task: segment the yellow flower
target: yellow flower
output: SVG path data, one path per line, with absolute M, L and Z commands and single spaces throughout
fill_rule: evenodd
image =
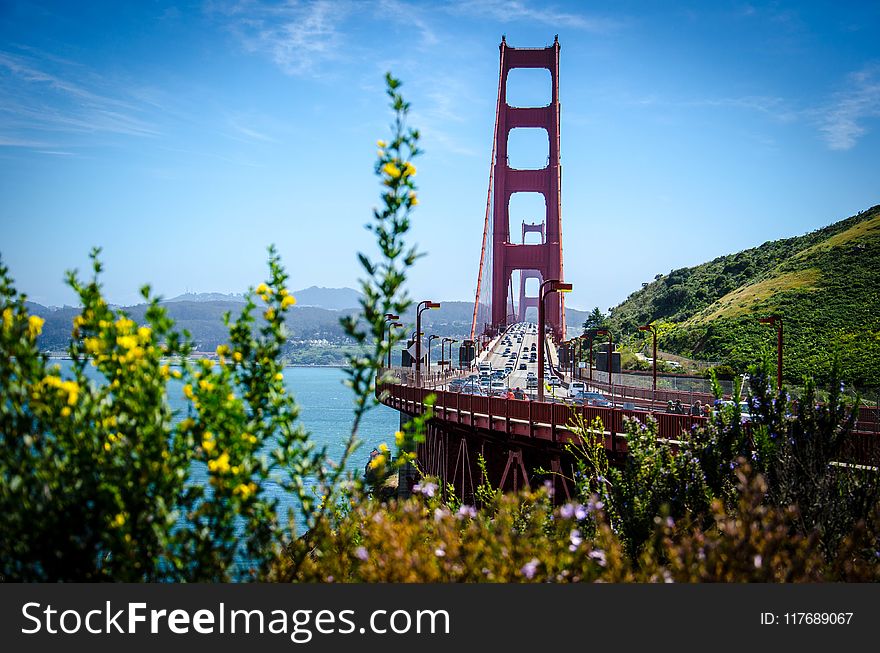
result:
M 86 321 L 84 317 L 81 315 L 79 315 L 73 318 L 73 325 L 75 328 L 79 328 L 84 325 Z
M 103 446 L 104 450 L 108 452 L 111 450 L 111 446 L 110 442 L 105 442 Z
M 216 349 L 216 353 L 218 356 L 222 356 L 226 355 L 229 351 L 229 347 L 224 344 L 220 344 Z
M 378 449 L 383 455 L 387 455 L 389 452 L 389 448 L 387 444 L 386 443 L 381 443 L 378 447 Z
M 402 175 L 407 176 L 416 176 L 416 168 L 410 163 L 406 161 Z
M 3 310 L 3 324 L 4 330 L 8 331 L 13 325 L 14 315 L 13 311 L 11 307 L 8 307 Z
M 283 374 L 280 372 L 279 372 L 275 374 L 274 379 L 274 380 L 279 382 L 283 380 Z
M 133 336 L 126 335 L 124 336 L 118 336 L 116 339 L 117 345 L 125 349 L 131 349 L 137 345 L 137 339 Z
M 227 396 L 227 401 L 229 402 L 233 402 L 235 399 L 235 394 L 230 392 Z
M 257 488 L 256 484 L 252 482 L 248 484 L 241 484 L 236 487 L 233 491 L 234 494 L 240 494 L 243 500 L 245 500 L 250 496 L 256 492 Z
M 399 168 L 392 162 L 388 162 L 383 166 L 382 171 L 387 175 L 392 178 L 397 178 L 401 176 L 401 172 Z
M 71 413 L 71 409 L 67 406 L 66 406 L 61 409 L 61 416 L 67 418 L 65 417 L 69 417 Z
M 283 299 L 281 303 L 281 308 L 285 309 L 296 304 L 296 299 L 291 295 L 286 295 Z
M 369 464 L 369 468 L 373 470 L 379 469 L 385 465 L 385 461 L 386 459 L 384 455 L 381 454 L 376 456 L 371 460 Z
M 397 446 L 397 447 L 401 447 L 403 444 L 405 439 L 405 435 L 404 432 L 400 431 L 396 431 L 395 434 L 395 442 Z
M 171 376 L 176 379 L 181 379 L 182 375 L 180 371 L 175 369 L 171 371 Z
M 228 453 L 224 453 L 215 460 L 209 461 L 208 466 L 209 470 L 213 472 L 226 473 L 230 470 L 229 457 Z
M 140 326 L 137 331 L 138 337 L 143 344 L 149 341 L 151 337 L 151 328 L 146 326 Z
M 416 193 L 412 191 L 411 190 L 408 196 L 410 206 L 417 206 L 419 202 Z
M 183 389 L 183 394 L 184 392 L 185 397 L 191 400 L 193 399 L 193 390 L 191 384 L 186 384 Z
M 199 388 L 204 391 L 209 391 L 213 390 L 214 386 L 215 385 L 208 381 L 203 379 L 199 381 Z
M 237 351 L 233 353 L 233 359 L 237 362 L 241 362 L 242 360 L 242 353 Z
M 256 293 L 260 295 L 272 295 L 272 290 L 264 283 L 260 283 L 256 289 Z
M 43 325 L 45 321 L 44 319 L 37 316 L 30 316 L 28 322 L 28 332 L 31 338 L 35 338 L 41 333 Z
M 387 144 L 383 139 L 382 141 L 381 139 L 377 141 L 377 146 L 381 148 L 385 148 L 387 145 Z
M 202 443 L 202 447 L 206 453 L 210 454 L 216 447 L 216 443 L 212 440 L 204 439 Z
M 75 381 L 65 381 L 61 383 L 61 391 L 67 394 L 67 403 L 71 406 L 75 405 L 77 401 L 80 389 L 78 385 Z
M 170 366 L 167 364 L 165 364 L 160 367 L 160 373 L 163 378 L 163 379 L 167 379 L 170 375 Z
M 128 334 L 134 329 L 135 323 L 131 320 L 125 317 L 120 317 L 116 322 L 116 326 L 118 331 L 124 334 Z
M 270 321 L 274 319 L 275 315 L 275 311 L 273 307 L 270 307 L 265 311 L 264 316 L 266 320 Z
M 124 513 L 118 513 L 115 517 L 112 523 L 114 527 L 119 528 L 125 524 L 126 520 Z
M 61 388 L 62 382 L 60 378 L 52 375 L 47 375 L 49 376 L 44 377 L 43 382 L 46 385 L 55 388 Z

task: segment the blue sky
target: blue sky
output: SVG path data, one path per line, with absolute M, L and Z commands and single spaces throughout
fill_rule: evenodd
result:
M 74 302 L 62 281 L 64 270 L 85 267 L 91 246 L 104 247 L 106 293 L 113 302 L 133 303 L 142 282 L 167 297 L 187 291 L 239 292 L 265 277 L 265 247 L 275 242 L 292 276 L 291 286 L 356 286 L 356 251 L 373 249 L 365 226 L 380 191 L 372 172 L 376 140 L 387 135 L 389 118 L 382 77 L 388 69 L 402 80 L 426 153 L 417 161 L 420 203 L 412 237 L 427 254 L 411 276 L 410 291 L 417 298 L 473 300 L 485 208 L 501 35 L 513 46 L 548 46 L 559 33 L 561 56 L 563 236 L 566 277 L 575 285 L 568 306 L 606 309 L 660 273 L 817 228 L 880 202 L 880 4 L 873 2 L 540 2 L 480 0 L 440 3 L 388 0 L 372 2 L 30 2 L 2 0 L 0 12 L 0 253 L 22 289 L 36 301 L 55 305 Z M 540 83 L 524 80 L 508 90 L 526 98 L 541 93 Z M 540 148 L 525 140 L 518 156 L 543 158 Z

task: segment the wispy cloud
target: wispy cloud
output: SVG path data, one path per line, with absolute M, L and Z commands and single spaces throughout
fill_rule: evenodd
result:
M 552 5 L 525 2 L 527 0 L 459 0 L 450 5 L 450 10 L 457 13 L 487 18 L 504 23 L 517 22 L 528 22 L 581 30 L 597 33 L 607 33 L 618 29 L 623 25 L 620 20 L 584 13 L 577 13 L 559 10 Z
M 418 109 L 413 111 L 412 122 L 419 125 L 427 146 L 432 149 L 438 148 L 454 154 L 466 156 L 478 156 L 483 154 L 482 150 L 475 149 L 475 145 L 456 133 L 456 125 L 462 125 L 468 120 L 462 113 L 462 97 L 474 97 L 473 89 L 469 88 L 466 80 L 456 76 L 435 74 L 430 81 L 430 87 L 423 90 L 422 100 Z
M 0 50 L 0 145 L 23 147 L 47 147 L 46 140 L 56 141 L 63 135 L 104 133 L 134 136 L 155 136 L 158 132 L 156 127 L 142 117 L 137 103 L 123 98 L 95 82 L 95 77 L 80 65 L 37 52 L 31 49 L 27 55 Z
M 350 13 L 352 6 L 347 2 L 334 2 L 327 0 L 300 2 L 293 0 L 279 4 L 248 0 L 229 3 L 215 2 L 208 9 L 213 13 L 226 17 L 228 28 L 239 40 L 246 51 L 266 55 L 287 74 L 299 76 L 319 74 L 321 65 L 339 57 L 344 40 L 341 24 Z
M 848 150 L 854 147 L 859 138 L 869 131 L 865 123 L 870 119 L 880 117 L 880 65 L 873 64 L 848 75 L 844 88 L 834 95 L 830 103 L 819 111 L 820 129 L 827 144 L 832 150 Z

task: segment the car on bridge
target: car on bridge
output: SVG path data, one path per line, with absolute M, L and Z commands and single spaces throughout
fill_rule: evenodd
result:
M 537 389 L 538 387 L 538 382 L 536 377 L 531 377 L 527 379 L 527 383 L 526 385 L 527 389 Z
M 569 387 L 569 397 L 575 397 L 579 393 L 583 393 L 587 392 L 586 383 L 579 381 L 572 381 Z
M 527 368 L 527 364 L 525 363 L 520 363 L 518 370 L 526 370 Z
M 603 394 L 596 392 L 580 392 L 572 398 L 575 404 L 580 405 L 585 405 L 601 407 L 607 407 L 612 405 Z
M 491 383 L 489 395 L 493 396 L 497 396 L 506 395 L 508 391 L 507 385 L 502 381 L 494 381 Z

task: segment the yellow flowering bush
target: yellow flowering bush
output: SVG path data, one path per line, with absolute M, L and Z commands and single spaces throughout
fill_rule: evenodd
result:
M 0 385 L 4 389 L 0 410 L 0 574 L 8 580 L 220 580 L 260 578 L 296 534 L 288 515 L 278 515 L 278 499 L 267 496 L 266 485 L 270 479 L 298 498 L 302 511 L 311 512 L 314 503 L 304 479 L 321 475 L 323 452 L 313 451 L 305 432 L 296 425 L 297 407 L 284 388 L 279 352 L 286 339 L 282 318 L 294 301 L 284 286 L 288 277 L 270 248 L 270 279 L 256 288 L 269 304 L 267 319 L 258 327 L 252 315 L 256 308 L 250 298 L 236 321 L 226 318 L 231 340 L 218 348 L 219 361 L 189 362 L 190 343 L 178 332 L 147 287 L 141 292 L 148 305 L 144 324 L 137 324 L 122 311 L 110 308 L 101 293 L 98 251 L 93 252 L 94 277 L 87 283 L 71 272 L 67 280 L 79 296 L 83 311 L 73 320 L 70 346 L 71 370 L 64 374 L 40 353 L 35 342 L 44 321 L 27 313 L 24 296 L 17 293 L 5 267 L 0 266 L 0 310 L 4 319 L 0 336 Z M 167 399 L 172 379 L 187 400 L 185 415 L 173 415 Z M 205 487 L 191 482 L 192 470 L 203 464 L 209 481 Z

